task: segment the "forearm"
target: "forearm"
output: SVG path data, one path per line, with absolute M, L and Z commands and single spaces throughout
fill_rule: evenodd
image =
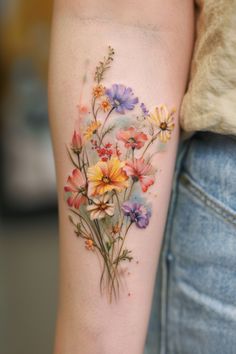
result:
M 168 1 L 166 5 L 158 1 L 148 1 L 143 10 L 139 1 L 135 4 L 129 1 L 119 3 L 105 0 L 94 2 L 56 1 L 54 16 L 51 53 L 49 98 L 51 123 L 56 162 L 59 197 L 60 220 L 60 295 L 55 354 L 108 354 L 113 353 L 142 354 L 150 308 L 155 275 L 166 218 L 178 140 L 178 111 L 185 88 L 191 51 L 193 14 L 191 1 Z M 111 213 L 105 217 L 107 228 L 101 232 L 103 219 L 93 220 L 89 206 L 93 205 L 94 198 L 102 198 L 102 190 L 95 186 L 91 176 L 92 167 L 102 159 L 101 155 L 96 159 L 92 139 L 103 147 L 106 142 L 119 147 L 121 154 L 118 158 L 122 170 L 121 183 L 108 190 L 104 190 L 112 207 Z M 102 98 L 97 99 L 94 106 L 93 87 L 99 83 L 94 78 L 95 69 L 101 59 L 106 56 L 108 44 L 115 49 L 114 59 L 100 84 L 109 89 L 115 83 L 131 87 L 139 102 L 133 101 L 133 108 L 124 105 L 125 114 L 114 107 L 105 126 L 106 113 L 97 107 Z M 73 169 L 80 170 L 83 176 L 85 189 L 81 208 L 85 210 L 87 227 L 82 225 L 81 234 L 77 238 L 74 232 L 80 219 L 80 210 L 74 202 L 65 203 L 64 186 Z M 169 110 L 175 107 L 176 111 L 173 116 L 175 127 L 171 127 L 170 140 L 160 146 L 160 135 L 157 126 L 150 116 L 161 103 L 165 103 Z M 146 213 L 145 225 L 138 224 L 137 220 L 132 220 L 124 206 L 127 201 L 132 203 L 133 193 L 140 195 L 147 205 L 151 205 L 152 211 L 151 215 Z M 152 167 L 145 184 L 126 167 L 140 157 Z M 134 129 L 145 135 L 137 135 L 138 145 L 132 145 L 122 140 L 120 131 L 125 131 L 134 126 L 134 113 L 137 108 L 140 116 Z M 75 129 L 79 132 L 83 140 L 81 152 L 74 153 L 71 149 L 71 138 Z M 86 139 L 86 118 L 89 122 L 98 120 L 102 124 L 90 139 Z M 130 250 L 131 261 L 125 260 L 117 262 L 124 249 Z M 110 124 L 114 126 L 114 132 L 102 139 L 103 134 Z M 78 120 L 78 105 L 90 107 L 87 113 L 80 112 Z M 141 102 L 145 103 L 150 112 L 145 116 L 140 107 Z M 112 92 L 104 91 L 112 109 Z M 69 157 L 65 145 L 69 146 L 75 166 Z M 117 240 L 110 244 L 110 252 L 105 248 L 109 240 Z M 90 237 L 92 241 L 90 251 L 86 242 Z M 104 263 L 105 273 L 100 284 Z M 109 228 L 110 236 L 105 234 Z

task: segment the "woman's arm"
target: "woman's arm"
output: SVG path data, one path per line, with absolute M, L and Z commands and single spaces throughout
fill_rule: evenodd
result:
M 55 354 L 141 354 L 143 350 L 159 253 L 166 219 L 179 133 L 178 122 L 178 112 L 186 85 L 193 39 L 193 2 L 188 0 L 148 1 L 121 1 L 101 0 L 95 1 L 55 0 L 51 47 L 49 96 L 51 125 L 56 164 L 60 215 L 60 287 Z

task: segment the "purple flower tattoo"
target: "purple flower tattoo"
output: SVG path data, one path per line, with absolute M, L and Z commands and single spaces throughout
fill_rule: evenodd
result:
M 124 203 L 123 202 L 122 208 L 124 215 L 128 216 L 130 218 L 131 222 L 135 222 L 136 226 L 139 228 L 145 228 L 148 226 L 150 217 L 151 217 L 151 210 L 146 208 L 145 206 L 137 202 L 128 201 Z
M 140 107 L 144 116 L 146 116 L 150 113 L 149 112 L 144 103 L 142 103 L 141 102 Z
M 127 110 L 133 110 L 135 106 L 138 102 L 138 98 L 134 96 L 132 89 L 121 84 L 113 84 L 111 88 L 108 89 L 107 88 L 105 92 L 108 97 L 111 104 L 117 113 L 124 114 L 126 109 Z

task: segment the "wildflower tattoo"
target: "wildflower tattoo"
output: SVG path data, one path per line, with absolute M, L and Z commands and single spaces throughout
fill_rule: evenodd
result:
M 165 144 L 171 137 L 174 126 L 174 108 L 170 112 L 165 105 L 156 106 L 153 111 L 148 109 L 144 103 L 139 101 L 131 88 L 121 84 L 115 83 L 108 87 L 103 83 L 105 74 L 113 62 L 114 52 L 113 48 L 109 47 L 107 56 L 96 68 L 94 76 L 94 86 L 91 90 L 91 99 L 90 108 L 80 102 L 79 109 L 79 129 L 73 132 L 70 146 L 68 146 L 68 155 L 73 165 L 73 169 L 68 178 L 64 189 L 70 212 L 69 218 L 74 227 L 76 235 L 83 240 L 85 249 L 97 255 L 102 261 L 100 284 L 101 293 L 107 292 L 110 301 L 118 298 L 122 279 L 120 269 L 123 262 L 131 262 L 133 258 L 132 251 L 125 247 L 125 241 L 129 234 L 130 229 L 134 227 L 141 229 L 147 228 L 152 215 L 151 206 L 145 194 L 155 183 L 156 170 L 152 163 L 153 157 L 158 153 L 154 147 L 160 143 Z M 123 115 L 124 119 L 120 119 Z

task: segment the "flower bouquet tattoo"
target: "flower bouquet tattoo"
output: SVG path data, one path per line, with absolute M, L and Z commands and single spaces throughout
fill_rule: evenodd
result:
M 107 87 L 103 84 L 105 74 L 113 62 L 114 50 L 109 46 L 108 53 L 96 68 L 94 78 L 94 86 L 91 92 L 91 102 L 89 108 L 83 105 L 79 105 L 79 129 L 74 131 L 68 153 L 74 168 L 64 188 L 67 202 L 71 212 L 69 218 L 74 227 L 76 235 L 83 240 L 86 249 L 95 253 L 102 261 L 100 284 L 101 293 L 107 290 L 110 301 L 118 296 L 122 277 L 121 264 L 125 262 L 131 262 L 133 258 L 132 251 L 126 248 L 125 241 L 131 228 L 145 229 L 148 225 L 151 217 L 151 207 L 149 202 L 144 198 L 145 194 L 155 181 L 155 169 L 152 163 L 152 159 L 158 152 L 154 145 L 163 144 L 169 140 L 174 126 L 174 110 L 168 111 L 166 105 L 160 105 L 150 112 L 143 103 L 139 104 L 139 99 L 134 94 L 132 89 L 122 84 L 115 83 Z

